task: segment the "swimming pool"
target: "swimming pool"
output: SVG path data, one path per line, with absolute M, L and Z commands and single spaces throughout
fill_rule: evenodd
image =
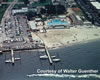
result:
M 48 26 L 61 26 L 59 25 L 66 26 L 70 24 L 66 21 L 62 21 L 59 19 L 55 19 L 50 22 L 48 22 Z

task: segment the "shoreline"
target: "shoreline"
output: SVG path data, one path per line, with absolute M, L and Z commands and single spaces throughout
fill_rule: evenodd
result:
M 52 47 L 48 47 L 49 50 L 53 50 L 63 48 L 67 47 L 66 48 L 71 46 L 84 44 L 87 43 L 93 42 L 99 40 L 100 40 L 100 38 L 96 38 L 98 39 L 87 40 L 83 42 L 84 41 L 74 42 L 76 43 L 71 43 L 64 45 L 54 47 L 56 48 Z
M 99 27 L 97 28 L 80 28 L 82 29 L 78 28 L 65 29 L 57 30 L 59 29 L 51 30 L 47 30 L 47 33 L 37 33 L 37 35 L 41 40 L 42 41 L 43 41 L 48 48 L 48 49 L 52 50 L 50 49 L 57 49 L 65 46 L 66 47 L 71 46 L 77 44 L 81 44 L 90 42 L 95 40 L 99 40 L 100 38 L 100 28 Z

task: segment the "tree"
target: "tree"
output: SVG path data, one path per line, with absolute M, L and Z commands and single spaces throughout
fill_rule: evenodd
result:
M 45 3 L 47 1 L 45 0 L 40 0 L 40 3 Z
M 23 0 L 25 4 L 25 5 L 29 4 L 29 0 Z

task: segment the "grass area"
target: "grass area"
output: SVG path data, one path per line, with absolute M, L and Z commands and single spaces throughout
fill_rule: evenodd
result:
M 3 5 L 1 6 L 0 7 L 0 24 L 2 19 L 4 13 L 5 13 L 6 10 L 9 5 Z
M 52 1 L 51 0 L 47 0 L 47 1 L 43 3 L 37 2 L 32 4 L 33 7 L 42 6 L 48 5 L 52 5 Z M 26 5 L 24 4 L 17 4 L 13 7 L 16 8 L 24 7 Z M 20 2 L 24 2 L 24 0 L 17 0 Z
M 32 5 L 33 7 L 42 6 L 48 5 L 50 3 L 33 3 Z
M 14 8 L 18 8 L 26 6 L 23 4 L 15 4 Z
M 24 2 L 24 0 L 18 0 L 18 2 Z
M 12 2 L 14 0 L 9 0 L 6 2 Z
M 1 24 L 1 20 L 5 12 L 9 5 L 10 4 L 2 4 L 4 5 L 0 6 L 0 22 Z M 7 2 L 12 2 L 14 0 L 7 0 Z
M 16 8 L 24 7 L 26 5 L 24 4 L 17 4 L 13 7 Z M 18 0 L 18 2 L 24 2 L 24 0 Z
M 32 5 L 33 7 L 42 6 L 48 5 L 52 5 L 52 1 L 50 0 L 45 1 L 47 2 L 42 3 L 36 2 L 38 3 L 33 3 Z

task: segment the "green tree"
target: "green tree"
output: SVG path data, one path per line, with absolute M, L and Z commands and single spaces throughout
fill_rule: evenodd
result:
M 29 0 L 23 0 L 25 4 L 25 5 L 29 4 Z

